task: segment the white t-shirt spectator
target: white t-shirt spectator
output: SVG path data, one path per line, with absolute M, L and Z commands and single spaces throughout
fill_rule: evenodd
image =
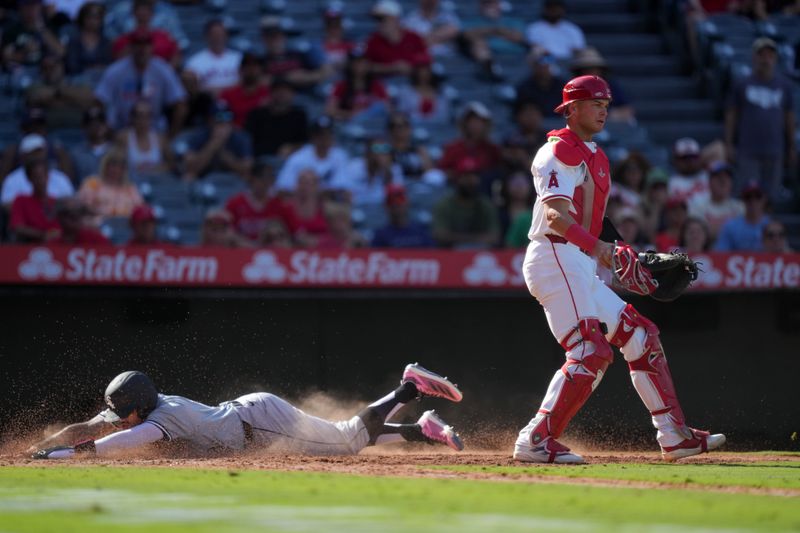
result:
M 201 89 L 215 91 L 232 86 L 237 84 L 239 79 L 239 69 L 242 53 L 229 49 L 218 55 L 207 49 L 205 49 L 191 56 L 187 62 L 186 69 L 195 73 L 198 77 Z
M 688 205 L 688 210 L 689 214 L 703 219 L 708 223 L 712 236 L 716 236 L 723 225 L 729 220 L 744 215 L 745 209 L 744 203 L 740 200 L 735 198 L 729 198 L 721 202 L 716 203 L 712 202 L 707 198 L 695 197 Z
M 575 50 L 586 48 L 586 40 L 583 31 L 573 23 L 563 19 L 554 24 L 541 20 L 531 23 L 526 30 L 526 39 L 531 46 L 538 46 L 545 49 L 558 60 L 567 60 L 571 58 Z
M 308 168 L 314 170 L 319 177 L 321 188 L 330 189 L 334 178 L 345 166 L 349 159 L 346 151 L 337 147 L 332 147 L 324 158 L 319 158 L 312 144 L 307 144 L 290 156 L 280 171 L 276 183 L 276 189 L 284 191 L 292 191 L 296 189 L 298 173 Z
M 0 203 L 7 205 L 11 204 L 17 196 L 32 194 L 33 190 L 32 186 L 27 177 L 23 167 L 19 167 L 6 176 L 3 182 L 2 189 L 0 193 Z M 68 177 L 58 169 L 50 168 L 49 173 L 47 192 L 49 196 L 56 198 L 68 197 L 74 195 L 74 188 Z
M 353 205 L 371 205 L 380 204 L 385 201 L 385 192 L 387 184 L 404 185 L 404 176 L 402 170 L 398 164 L 392 165 L 388 184 L 383 178 L 377 178 L 370 181 L 366 162 L 364 158 L 351 159 L 334 177 L 329 188 L 350 191 Z
M 691 176 L 686 176 L 675 174 L 669 177 L 668 188 L 668 197 L 671 199 L 677 199 L 685 201 L 687 205 L 693 202 L 708 202 L 710 195 L 708 180 L 708 173 L 705 171 L 701 171 Z

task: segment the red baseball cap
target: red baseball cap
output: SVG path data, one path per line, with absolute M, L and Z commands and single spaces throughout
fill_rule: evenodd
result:
M 145 204 L 141 204 L 133 209 L 130 219 L 130 223 L 134 224 L 147 221 L 155 221 L 156 219 L 155 213 L 151 207 Z

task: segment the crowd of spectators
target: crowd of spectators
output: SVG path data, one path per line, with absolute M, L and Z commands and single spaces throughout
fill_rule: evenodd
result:
M 474 16 L 461 18 L 449 3 L 422 0 L 407 14 L 395 0 L 378 0 L 372 8 L 373 32 L 353 37 L 344 27 L 344 5 L 335 1 L 322 9 L 323 30 L 310 47 L 295 47 L 283 18 L 267 14 L 260 22 L 260 42 L 245 50 L 232 49 L 226 19 L 212 16 L 203 27 L 204 47 L 190 54 L 180 20 L 169 1 L 125 0 L 110 8 L 98 1 L 18 0 L 18 10 L 6 12 L 2 35 L 2 64 L 12 84 L 26 78 L 20 137 L 6 147 L 0 160 L 7 241 L 93 244 L 109 242 L 98 229 L 109 219 L 129 219 L 133 245 L 158 243 L 159 210 L 147 205 L 138 185 L 145 176 L 166 176 L 188 188 L 219 172 L 236 176 L 244 188 L 207 209 L 201 221 L 200 244 L 215 246 L 346 248 L 363 246 L 472 248 L 525 247 L 535 196 L 529 170 L 533 155 L 546 138 L 543 120 L 560 101 L 565 76 L 597 73 L 609 78 L 615 100 L 608 119 L 634 125 L 636 109 L 600 54 L 569 19 L 563 0 L 544 0 L 541 20 L 525 21 L 505 13 L 501 0 L 478 0 Z M 779 193 L 784 150 L 788 163 L 794 164 L 791 90 L 775 72 L 774 42 L 761 39 L 754 45 L 754 78 L 734 87 L 729 102 L 725 140 L 704 148 L 689 137 L 675 141 L 670 169 L 654 168 L 644 155 L 632 151 L 614 168 L 609 213 L 626 240 L 642 248 L 703 250 L 787 250 L 785 228 L 767 214 L 769 199 Z M 505 79 L 498 57 L 516 56 L 531 67 L 528 76 L 516 82 L 515 99 L 508 109 L 474 100 L 457 105 L 444 93 L 437 59 L 461 53 L 475 62 L 477 78 L 493 81 Z M 413 130 L 453 124 L 458 128 L 457 138 L 419 139 Z M 371 133 L 345 143 L 341 130 L 360 123 Z M 510 113 L 514 128 L 499 135 L 495 129 L 496 113 Z M 80 140 L 65 147 L 53 132 L 80 130 Z M 318 115 L 301 103 L 310 97 L 324 102 Z M 751 137 L 774 136 L 774 143 L 753 143 Z M 417 191 L 433 202 L 416 206 Z M 386 223 L 363 225 L 365 215 Z M 767 145 L 781 154 L 752 148 Z M 781 120 L 782 130 L 765 126 Z

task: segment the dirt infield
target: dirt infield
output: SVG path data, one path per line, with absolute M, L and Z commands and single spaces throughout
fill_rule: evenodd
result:
M 320 457 L 259 453 L 248 453 L 229 457 L 203 458 L 144 456 L 135 458 L 103 459 L 87 459 L 63 461 L 34 461 L 17 452 L 0 454 L 0 467 L 13 466 L 81 466 L 85 465 L 129 467 L 224 469 L 233 473 L 245 470 L 270 470 L 337 473 L 370 476 L 441 478 L 548 484 L 554 483 L 609 487 L 647 488 L 652 489 L 681 488 L 690 490 L 800 497 L 800 490 L 752 487 L 711 486 L 688 483 L 682 484 L 624 480 L 611 480 L 535 473 L 536 465 L 527 465 L 514 461 L 509 454 L 492 451 L 473 453 L 428 452 L 401 449 L 391 453 L 372 449 L 356 456 L 340 456 Z M 797 456 L 779 453 L 754 455 L 723 452 L 682 460 L 681 464 L 717 464 L 779 462 L 797 462 Z M 589 464 L 635 463 L 640 464 L 663 464 L 659 454 L 648 452 L 594 452 L 583 454 Z M 443 469 L 442 466 L 469 466 L 480 467 L 527 466 L 534 470 L 516 473 L 481 472 L 480 470 L 465 472 Z M 566 469 L 577 468 L 569 465 L 561 465 Z

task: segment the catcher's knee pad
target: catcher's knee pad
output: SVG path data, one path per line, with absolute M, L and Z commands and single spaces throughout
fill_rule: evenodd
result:
M 611 344 L 621 349 L 624 357 L 629 362 L 640 358 L 648 351 L 648 347 L 660 347 L 659 331 L 657 326 L 651 321 L 639 313 L 631 304 L 627 304 L 625 308 L 621 311 L 617 327 L 610 340 Z
M 565 349 L 567 360 L 562 369 L 567 378 L 571 379 L 578 375 L 590 375 L 599 382 L 608 365 L 613 362 L 613 351 L 604 334 L 605 326 L 596 319 L 583 319 L 570 334 L 561 341 L 561 345 Z

